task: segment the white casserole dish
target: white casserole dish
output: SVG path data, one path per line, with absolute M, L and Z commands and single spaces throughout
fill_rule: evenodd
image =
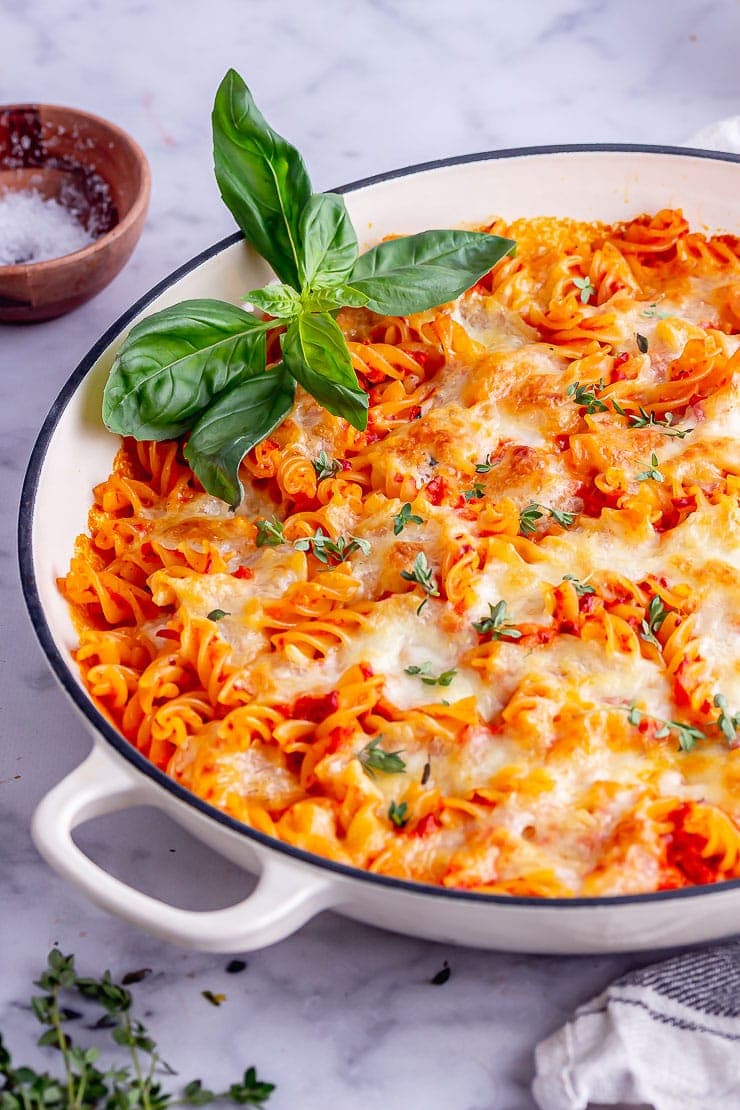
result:
M 129 328 L 142 316 L 188 297 L 215 297 L 237 302 L 246 290 L 263 284 L 268 271 L 237 234 L 216 244 L 165 279 L 117 321 L 84 358 L 56 400 L 38 438 L 25 479 L 20 512 L 19 549 L 23 587 L 31 619 L 51 667 L 93 736 L 92 755 L 43 799 L 32 822 L 36 844 L 49 863 L 98 904 L 165 939 L 199 949 L 224 952 L 256 949 L 284 938 L 320 910 L 331 907 L 352 918 L 416 936 L 492 949 L 567 954 L 636 950 L 696 943 L 731 935 L 740 925 L 740 881 L 644 895 L 569 900 L 488 895 L 415 884 L 346 867 L 294 848 L 241 825 L 175 784 L 137 752 L 97 710 L 84 688 L 71 655 L 77 636 L 55 579 L 66 572 L 76 536 L 85 530 L 92 487 L 109 473 L 118 442 L 101 424 L 101 394 L 115 351 Z M 740 157 L 658 147 L 590 146 L 503 151 L 415 167 L 354 184 L 343 190 L 360 241 L 369 245 L 389 233 L 411 233 L 428 228 L 480 224 L 497 213 L 509 218 L 547 214 L 610 222 L 667 207 L 681 207 L 694 227 L 711 231 L 736 230 Z M 130 888 L 95 865 L 72 843 L 72 829 L 94 816 L 139 804 L 156 805 L 217 851 L 261 877 L 249 898 L 227 909 L 205 912 L 180 910 Z

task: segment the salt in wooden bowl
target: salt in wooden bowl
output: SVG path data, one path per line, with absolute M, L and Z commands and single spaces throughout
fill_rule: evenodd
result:
M 30 104 L 0 107 L 0 197 L 7 191 L 35 191 L 45 198 L 53 198 L 73 211 L 94 241 L 81 249 L 49 260 L 0 265 L 0 321 L 20 323 L 50 319 L 71 310 L 101 291 L 126 264 L 142 232 L 150 195 L 150 171 L 144 152 L 126 132 L 100 117 L 67 107 Z

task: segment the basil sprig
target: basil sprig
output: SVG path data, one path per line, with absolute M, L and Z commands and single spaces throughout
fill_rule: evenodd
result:
M 383 314 L 404 315 L 423 311 L 458 297 L 515 247 L 513 241 L 485 233 L 450 230 L 429 231 L 383 242 L 362 256 L 343 198 L 333 193 L 315 194 L 300 153 L 265 122 L 241 76 L 229 69 L 217 92 L 212 115 L 215 175 L 223 198 L 250 244 L 270 265 L 281 282 L 248 292 L 244 301 L 272 317 L 267 321 L 229 303 L 208 299 L 187 301 L 154 314 L 132 329 L 117 354 L 104 392 L 103 419 L 109 430 L 141 440 L 163 440 L 190 434 L 184 454 L 206 491 L 237 507 L 244 493 L 237 473 L 243 457 L 284 419 L 292 407 L 296 381 L 330 412 L 363 431 L 367 425 L 369 398 L 358 382 L 344 337 L 333 316 L 342 306 L 364 307 Z M 277 326 L 286 328 L 281 338 L 282 360 L 277 367 L 266 368 L 266 333 Z

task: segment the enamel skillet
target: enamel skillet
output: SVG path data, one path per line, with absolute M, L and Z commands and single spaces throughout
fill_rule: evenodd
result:
M 19 555 L 24 594 L 32 623 L 56 679 L 75 706 L 93 741 L 91 754 L 41 801 L 32 822 L 35 843 L 47 862 L 100 906 L 166 940 L 201 950 L 224 952 L 253 950 L 285 938 L 322 909 L 331 908 L 352 918 L 409 935 L 484 948 L 529 952 L 575 954 L 639 950 L 704 942 L 733 934 L 740 923 L 740 880 L 650 894 L 594 898 L 550 899 L 482 894 L 409 882 L 337 864 L 264 835 L 218 811 L 164 775 L 122 737 L 96 707 L 83 686 L 72 657 L 77 635 L 55 580 L 66 572 L 76 536 L 85 531 L 92 487 L 109 473 L 118 444 L 99 419 L 102 390 L 116 349 L 131 326 L 142 316 L 190 297 L 215 297 L 234 302 L 270 277 L 266 266 L 236 234 L 219 242 L 172 273 L 126 312 L 89 351 L 57 397 L 36 442 L 24 482 L 19 521 Z M 411 233 L 427 228 L 482 224 L 498 213 L 510 218 L 545 214 L 611 222 L 667 207 L 681 207 L 693 227 L 717 231 L 735 228 L 740 157 L 667 147 L 597 145 L 515 149 L 435 162 L 357 182 L 342 189 L 359 238 L 368 245 L 391 233 Z M 260 877 L 251 895 L 226 909 L 196 912 L 178 908 L 133 889 L 92 862 L 72 841 L 73 829 L 95 816 L 142 804 L 156 806 L 216 851 Z

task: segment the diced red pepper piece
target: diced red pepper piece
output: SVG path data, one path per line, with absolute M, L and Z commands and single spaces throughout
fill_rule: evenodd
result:
M 293 708 L 293 714 L 297 718 L 311 721 L 315 723 L 320 723 L 337 710 L 339 699 L 338 691 L 334 690 L 324 695 L 302 695 L 296 701 Z
M 431 813 L 421 819 L 413 830 L 413 835 L 423 838 L 427 836 L 441 827 L 441 823 L 435 814 Z

